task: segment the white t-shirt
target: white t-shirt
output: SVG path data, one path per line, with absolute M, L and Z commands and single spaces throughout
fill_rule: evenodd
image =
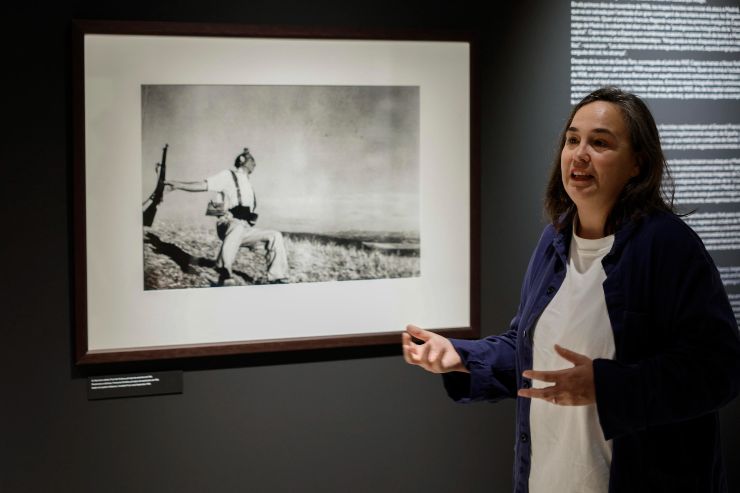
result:
M 611 250 L 614 239 L 613 235 L 593 240 L 579 238 L 574 231 L 570 249 L 569 260 L 563 284 L 540 317 L 535 328 L 533 344 L 533 370 L 556 370 L 570 368 L 573 364 L 561 357 L 554 349 L 555 344 L 593 358 L 614 358 L 615 350 L 612 327 L 608 316 L 602 284 L 607 277 L 600 260 Z M 605 440 L 599 422 L 595 404 L 584 406 L 558 406 L 540 399 L 531 399 L 530 426 L 532 455 L 529 483 L 530 493 L 584 493 L 607 492 L 613 444 Z M 553 384 L 534 380 L 533 387 L 540 388 Z
M 254 193 L 247 174 L 240 169 L 238 170 L 224 170 L 206 179 L 208 191 L 223 192 L 225 205 L 226 209 L 231 209 L 239 204 L 237 189 L 232 175 L 232 171 L 236 174 L 239 185 L 241 197 L 241 205 L 250 207 L 253 212 L 255 207 L 254 200 Z

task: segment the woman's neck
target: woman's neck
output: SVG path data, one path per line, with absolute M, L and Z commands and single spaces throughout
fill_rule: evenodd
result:
M 579 210 L 576 215 L 576 233 L 579 237 L 587 239 L 597 239 L 605 236 L 605 225 L 608 214 L 589 212 L 584 213 Z

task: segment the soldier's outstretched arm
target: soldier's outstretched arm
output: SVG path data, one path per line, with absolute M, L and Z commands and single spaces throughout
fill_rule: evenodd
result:
M 184 181 L 169 180 L 165 181 L 165 191 L 181 190 L 191 192 L 204 192 L 208 190 L 207 186 L 207 182 L 205 180 L 188 182 Z

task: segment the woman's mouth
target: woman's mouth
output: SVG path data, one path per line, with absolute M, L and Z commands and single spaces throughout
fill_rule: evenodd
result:
M 584 182 L 593 179 L 593 176 L 587 173 L 583 172 L 573 171 L 570 175 L 571 179 L 576 181 L 579 182 Z

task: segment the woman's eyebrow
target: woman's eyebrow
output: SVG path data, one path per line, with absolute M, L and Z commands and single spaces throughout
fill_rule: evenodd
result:
M 616 135 L 610 130 L 606 128 L 596 128 L 592 130 L 591 129 L 590 133 L 605 133 L 614 137 L 616 137 Z M 572 126 L 567 129 L 567 132 L 571 132 L 578 133 L 579 129 L 576 127 L 572 127 Z

